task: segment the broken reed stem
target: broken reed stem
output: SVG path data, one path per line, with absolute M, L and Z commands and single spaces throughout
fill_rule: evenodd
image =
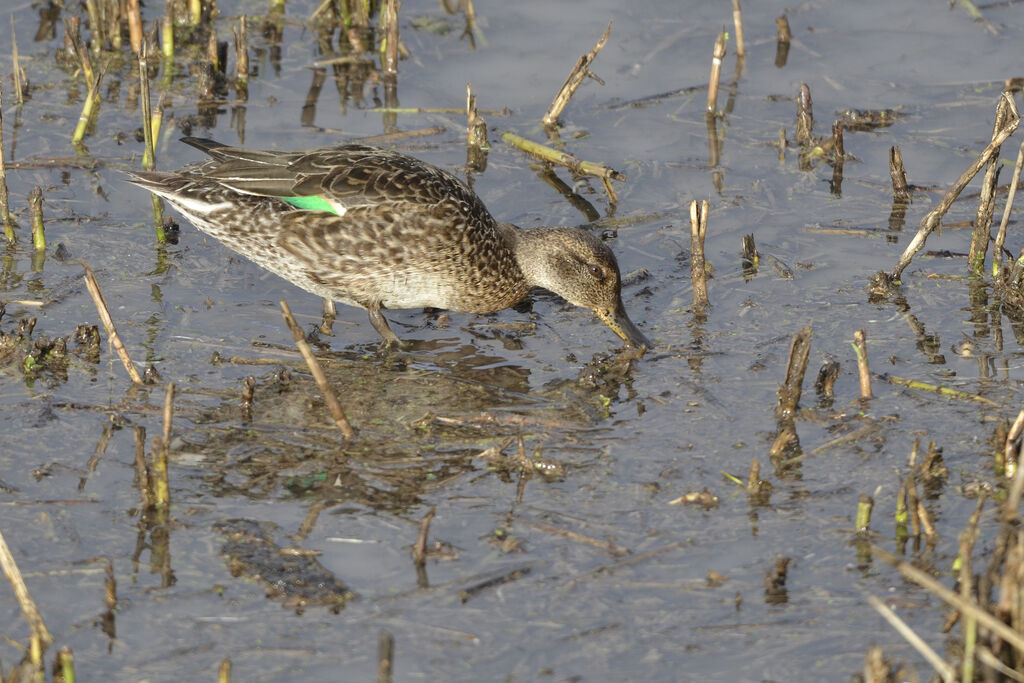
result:
M 796 140 L 799 146 L 805 150 L 811 148 L 813 144 L 813 138 L 812 134 L 813 122 L 812 102 L 809 87 L 806 83 L 801 82 L 798 95 L 798 112 L 796 132 Z
M 79 62 L 81 68 L 84 81 L 87 87 L 91 87 L 91 85 L 95 79 L 95 75 L 89 53 L 82 42 L 81 35 L 81 23 L 79 17 L 73 17 L 65 20 L 65 27 L 66 37 L 70 42 L 73 51 Z
M 998 159 L 1000 148 L 997 148 L 987 163 L 983 179 L 968 259 L 968 267 L 970 273 L 979 277 L 983 274 L 985 257 L 991 237 L 991 224 L 994 211 L 996 186 L 999 168 Z M 997 109 L 992 134 L 993 139 L 998 135 L 1009 114 L 1005 99 L 1001 99 Z
M 873 506 L 873 498 L 867 494 L 860 494 L 856 515 L 855 528 L 858 533 L 865 533 L 869 531 L 870 527 L 870 522 Z
M 166 387 L 165 394 L 165 399 L 163 411 L 163 429 L 162 436 L 169 445 L 170 442 L 172 425 L 173 421 L 173 403 L 175 395 L 175 386 L 173 382 L 169 382 Z
M 713 114 L 717 111 L 717 101 L 720 81 L 722 62 L 726 54 L 726 39 L 727 35 L 723 30 L 716 39 L 713 49 L 713 56 L 710 74 L 706 111 Z
M 292 333 L 296 345 L 307 364 L 334 420 L 345 439 L 353 439 L 355 434 L 323 372 L 301 330 L 294 318 L 286 301 L 281 299 L 280 304 L 284 321 Z
M 891 146 L 889 152 L 889 167 L 893 190 L 894 199 L 898 201 L 909 202 L 911 198 L 906 178 L 906 174 L 902 157 L 900 146 Z
M 90 42 L 93 51 L 99 54 L 105 41 L 103 34 L 104 25 L 99 16 L 99 8 L 96 0 L 86 0 L 85 2 L 90 28 Z
M 127 0 L 127 16 L 131 49 L 134 54 L 139 55 L 142 49 L 143 41 L 143 29 L 140 9 L 139 0 Z
M 833 174 L 831 184 L 831 192 L 838 197 L 841 196 L 841 188 L 843 177 L 843 173 L 845 158 L 843 127 L 842 121 L 838 120 L 833 122 L 832 131 Z
M 382 16 L 383 32 L 384 36 L 381 43 L 381 62 L 384 73 L 392 76 L 398 74 L 399 48 L 399 27 L 398 14 L 400 3 L 396 0 L 386 0 Z
M 471 90 L 471 84 L 467 83 L 467 102 L 466 106 L 467 124 L 467 169 L 477 172 L 482 172 L 486 169 L 487 153 L 490 147 L 487 135 L 487 126 L 485 121 L 478 113 L 476 97 Z
M 71 140 L 73 145 L 78 145 L 82 142 L 95 115 L 100 101 L 100 96 L 99 87 L 102 74 L 99 74 L 93 79 L 89 81 L 88 91 L 84 100 L 82 110 Z
M 1016 470 L 1012 476 L 1013 478 L 1002 509 L 1002 519 L 1005 521 L 1011 521 L 1017 519 L 1019 515 L 1018 508 L 1024 489 L 1024 468 L 1017 467 Z M 1024 422 L 1024 418 L 1019 415 L 1017 420 Z
M 1003 250 L 1008 222 L 1021 174 L 1022 165 L 1024 165 L 1024 140 L 1022 140 L 1018 153 L 1002 217 L 993 248 L 993 276 L 999 278 L 1002 273 Z M 2 153 L 0 153 L 0 173 L 2 173 Z
M 136 482 L 139 488 L 141 503 L 141 510 L 147 510 L 153 506 L 152 483 L 150 469 L 145 456 L 145 440 L 146 432 L 144 426 L 136 425 L 134 429 L 134 458 Z
M 12 53 L 13 73 L 15 88 L 15 101 L 20 107 L 24 102 L 24 96 L 22 78 L 18 48 L 15 29 L 14 17 L 13 12 L 10 17 L 12 45 Z
M 965 615 L 969 613 L 976 619 L 980 625 L 992 631 L 1020 652 L 1024 654 L 1024 635 L 1002 621 L 997 617 L 985 611 L 973 600 L 966 599 L 944 586 L 924 571 L 901 559 L 882 548 L 873 544 L 870 551 L 898 570 L 902 575 L 930 592 Z
M 945 683 L 955 683 L 956 679 L 955 671 L 907 624 L 881 600 L 869 593 L 866 597 L 869 604 L 931 665 Z
M 232 661 L 230 657 L 225 657 L 220 663 L 218 671 L 218 683 L 230 683 L 231 679 Z
M 161 436 L 154 439 L 153 448 L 153 484 L 155 505 L 165 511 L 170 505 L 168 462 L 173 414 L 173 405 L 175 394 L 175 386 L 173 382 L 169 382 L 166 387 L 163 411 L 163 430 Z
M 84 278 L 88 290 L 96 306 L 100 318 L 108 334 L 109 339 L 131 379 L 135 384 L 143 384 L 143 379 L 134 365 L 126 349 L 117 332 L 98 284 L 93 272 L 87 264 L 80 262 L 85 270 Z
M 1019 441 L 1024 430 L 1024 408 L 1018 414 L 1007 435 L 1004 446 L 1004 476 L 1017 482 L 1017 467 L 1020 449 L 1017 442 Z M 1021 494 L 1018 490 L 1015 497 L 1019 500 Z M 1014 491 L 1011 487 L 1011 495 Z
M 785 15 L 782 15 L 776 19 L 777 35 L 777 41 L 781 43 L 791 43 L 791 32 L 788 19 Z
M 73 655 L 72 650 L 67 647 L 63 647 L 58 653 L 56 659 L 56 665 L 55 669 L 59 669 L 64 683 L 75 683 L 75 675 Z
M 487 137 L 487 128 L 485 120 L 478 113 L 476 96 L 472 92 L 470 83 L 467 83 L 467 103 L 466 107 L 467 121 L 467 143 L 470 147 L 474 147 L 483 150 L 489 149 L 489 143 Z
M 967 527 L 960 537 L 958 562 L 959 566 L 958 575 L 961 597 L 967 600 L 971 600 L 974 593 L 974 579 L 972 555 L 974 546 L 977 536 L 977 528 L 986 497 L 983 491 L 979 497 L 977 506 L 968 523 Z M 962 676 L 961 681 L 974 681 L 974 666 L 977 648 L 977 621 L 972 615 L 964 614 L 961 620 L 963 639 Z
M 161 20 L 161 52 L 166 62 L 173 62 L 175 50 L 173 9 L 175 3 L 169 0 L 166 5 L 165 11 Z M 169 63 L 165 68 L 172 68 Z
M 546 126 L 553 126 L 557 125 L 559 117 L 572 96 L 582 83 L 585 77 L 590 76 L 603 85 L 602 81 L 590 71 L 589 67 L 605 44 L 609 36 L 612 24 L 610 20 L 604 32 L 591 51 L 580 57 L 563 84 L 542 119 L 542 123 Z
M 3 225 L 5 237 L 9 243 L 14 243 L 17 239 L 14 229 L 15 225 L 10 211 L 8 189 L 6 183 L 6 164 L 3 143 L 3 124 L 2 101 L 2 79 L 0 79 L 0 221 Z
M 421 568 L 425 566 L 427 541 L 431 522 L 435 515 L 436 511 L 436 506 L 432 506 L 423 518 L 419 522 L 417 539 L 412 548 L 412 553 L 414 565 Z
M 162 107 L 158 105 L 158 116 L 154 117 L 150 99 L 150 86 L 148 68 L 148 50 L 144 42 L 138 54 L 139 73 L 141 90 L 140 95 L 143 135 L 144 141 L 143 168 L 148 171 L 155 170 L 155 142 L 162 119 Z M 163 207 L 162 200 L 155 195 L 151 195 L 151 201 L 153 208 L 156 239 L 158 244 L 165 244 L 167 240 L 163 222 Z
M 34 249 L 38 252 L 46 249 L 44 225 L 42 209 L 43 197 L 41 188 L 37 185 L 31 192 L 28 199 L 29 207 L 31 229 Z
M 236 77 L 235 81 L 237 94 L 241 100 L 245 101 L 248 96 L 248 84 L 249 68 L 247 19 L 244 13 L 240 18 L 238 27 L 234 34 L 234 42 L 236 54 Z
M 379 633 L 378 642 L 378 663 L 376 679 L 377 683 L 391 683 L 393 676 L 394 636 L 386 629 L 381 629 Z
M 896 509 L 894 515 L 894 521 L 898 529 L 903 528 L 902 532 L 898 532 L 898 534 L 905 534 L 906 525 L 909 518 L 907 506 L 907 491 L 906 482 L 901 482 L 897 492 L 896 503 Z
M 142 124 L 144 140 L 144 153 L 142 162 L 144 170 L 151 171 L 155 169 L 155 156 L 152 113 L 150 98 L 150 86 L 147 61 L 148 55 L 144 45 L 137 53 L 139 68 L 141 92 L 140 98 L 141 102 Z
M 625 175 L 608 167 L 601 163 L 582 161 L 571 155 L 521 137 L 509 132 L 504 132 L 500 134 L 506 143 L 544 160 L 562 165 L 570 169 L 573 173 L 591 175 L 601 178 L 612 203 L 618 203 L 618 198 L 611 185 L 610 180 L 626 181 Z
M 690 205 L 691 243 L 691 259 L 690 264 L 693 293 L 693 303 L 695 312 L 700 313 L 709 306 L 706 277 L 706 264 L 704 252 L 704 247 L 707 225 L 707 216 L 709 209 L 709 203 L 706 199 L 699 203 L 694 199 Z
M 792 340 L 784 380 L 778 391 L 779 398 L 777 412 L 781 416 L 790 416 L 794 414 L 798 405 L 802 392 L 802 384 L 809 359 L 810 345 L 812 334 L 812 328 L 810 324 L 797 332 Z
M 841 120 L 837 120 L 833 122 L 832 131 L 832 146 L 833 162 L 840 170 L 845 160 L 844 135 L 844 128 Z
M 736 38 L 736 51 L 737 57 L 742 59 L 745 55 L 745 47 L 743 33 L 741 6 L 740 0 L 732 0 L 732 4 L 735 34 Z
M 752 459 L 748 474 L 748 478 L 746 486 L 748 491 L 756 491 L 759 489 L 760 481 L 760 462 L 755 455 Z
M 775 64 L 776 68 L 781 68 L 785 66 L 787 62 L 791 39 L 791 32 L 787 17 L 783 15 L 776 19 L 777 35 L 777 40 Z
M 45 648 L 54 641 L 46 626 L 43 619 L 32 598 L 1 530 L 0 533 L 0 567 L 10 582 L 23 614 L 33 634 L 33 639 Z
M 944 215 L 966 186 L 980 170 L 998 151 L 1002 144 L 1016 129 L 1021 121 L 1011 94 L 1005 91 L 1000 97 L 1009 109 L 1009 114 L 1002 129 L 992 139 L 979 156 L 961 175 L 942 199 L 938 207 L 922 218 L 917 233 L 907 246 L 894 268 L 888 275 L 889 279 L 894 282 L 899 281 L 901 275 L 916 253 L 922 249 L 928 236 L 938 227 Z
M 871 381 L 867 351 L 866 344 L 866 333 L 864 329 L 855 331 L 853 346 L 857 359 L 859 383 L 860 387 L 860 397 L 863 399 L 868 399 L 872 397 L 871 388 Z

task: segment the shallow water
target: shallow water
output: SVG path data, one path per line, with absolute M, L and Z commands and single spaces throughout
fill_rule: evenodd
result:
M 872 643 L 928 676 L 927 664 L 867 606 L 866 593 L 883 597 L 939 652 L 946 607 L 879 561 L 864 560 L 853 541 L 858 496 L 875 495 L 875 542 L 893 551 L 895 491 L 915 438 L 941 446 L 951 475 L 927 502 L 940 534 L 933 548 L 911 542 L 902 551 L 948 584 L 960 533 L 975 505 L 962 486 L 994 476 L 988 437 L 1020 406 L 1021 350 L 1005 320 L 1000 341 L 965 278 L 965 258 L 916 258 L 904 276 L 905 305 L 869 302 L 868 277 L 893 265 L 922 218 L 986 144 L 1003 78 L 1018 76 L 1021 13 L 1012 3 L 983 9 L 1000 33 L 994 37 L 959 9 L 922 2 L 818 2 L 788 10 L 794 38 L 785 66 L 776 66 L 775 21 L 787 5 L 749 2 L 744 14 L 748 56 L 735 86 L 732 41 L 723 71 L 720 163 L 709 166 L 704 90 L 716 31 L 732 25 L 726 4 L 639 1 L 477 3 L 483 45 L 463 39 L 461 19 L 430 3 L 404 3 L 398 95 L 402 108 L 461 107 L 470 81 L 481 109 L 509 108 L 509 116 L 487 114 L 493 149 L 473 185 L 497 219 L 522 225 L 581 224 L 589 219 L 533 172 L 534 161 L 501 143 L 500 129 L 544 141 L 538 122 L 574 61 L 614 22 L 608 43 L 591 68 L 606 84 L 587 81 L 562 115 L 567 151 L 626 173 L 613 208 L 598 181 L 554 172 L 593 206 L 625 273 L 646 268 L 650 278 L 624 288 L 625 307 L 657 347 L 631 366 L 615 356 L 618 339 L 590 314 L 542 292 L 526 307 L 489 316 L 390 311 L 393 328 L 417 347 L 389 361 L 374 353 L 377 336 L 361 310 L 341 306 L 334 334 L 317 347 L 362 439 L 343 448 L 280 319 L 278 300 L 286 298 L 307 330 L 319 320 L 320 302 L 183 224 L 177 245 L 154 247 L 150 199 L 119 172 L 141 164 L 134 71 L 113 66 L 104 83 L 122 83 L 105 101 L 87 150 L 101 165 L 86 171 L 69 163 L 8 169 L 8 182 L 21 227 L 21 243 L 3 255 L 0 299 L 8 304 L 0 329 L 11 334 L 20 318 L 38 317 L 33 336 L 64 336 L 97 317 L 76 263 L 53 258 L 57 242 L 94 268 L 128 350 L 178 387 L 171 456 L 172 524 L 165 539 L 139 524 L 133 425 L 160 434 L 163 386 L 133 388 L 104 342 L 100 365 L 74 360 L 66 372 L 25 376 L 14 361 L 0 374 L 0 499 L 3 532 L 58 645 L 73 648 L 80 678 L 151 681 L 208 679 L 227 656 L 238 680 L 366 680 L 375 674 L 379 630 L 395 635 L 395 679 L 795 680 L 849 678 Z M 300 23 L 289 23 L 278 70 L 255 28 L 249 104 L 230 104 L 190 133 L 254 147 L 309 148 L 386 132 L 372 84 L 343 104 L 331 77 L 304 118 L 317 41 Z M 4 80 L 4 142 L 9 161 L 75 156 L 69 141 L 85 91 L 53 59 L 64 30 L 33 43 L 38 13 L 26 3 L 14 10 L 23 65 L 35 89 L 19 111 Z M 276 544 L 316 551 L 320 565 L 359 595 L 340 611 L 267 597 L 267 585 L 230 570 L 217 523 L 238 517 L 277 525 Z M 818 134 L 824 135 L 839 109 L 895 109 L 902 116 L 887 128 L 848 133 L 841 193 L 824 161 L 802 171 L 794 149 L 781 161 L 774 143 L 782 126 L 792 141 L 799 83 L 811 86 Z M 813 325 L 811 361 L 797 431 L 806 456 L 798 467 L 774 469 L 766 457 L 777 428 L 774 409 L 792 334 Z M 444 133 L 400 141 L 397 147 L 464 176 L 464 118 L 457 114 L 401 114 L 394 124 L 403 132 L 442 125 Z M 873 401 L 861 406 L 850 340 L 865 328 L 872 369 L 985 396 L 997 405 L 942 398 L 875 380 Z M 691 311 L 688 204 L 693 198 L 711 201 L 707 243 L 712 308 L 703 322 Z M 891 230 L 888 148 L 899 144 L 916 192 L 903 231 Z M 560 478 L 505 470 L 476 455 L 519 435 L 526 455 L 561 468 Z M 25 199 L 34 185 L 43 187 L 50 249 L 40 270 L 33 268 Z M 446 557 L 427 560 L 425 587 L 409 559 L 418 521 L 436 505 L 429 537 L 451 545 Z M 196 90 L 183 57 L 168 93 L 173 124 L 196 113 Z M 200 158 L 170 125 L 158 142 L 158 168 L 175 168 Z M 774 488 L 768 501 L 752 501 L 721 473 L 745 477 L 754 456 Z M 25 643 L 28 631 L 12 595 L 0 591 L 0 634 Z M 842 363 L 833 406 L 814 396 L 813 375 L 826 357 Z M 106 561 L 117 576 L 116 636 L 101 629 Z M 785 595 L 767 597 L 763 583 L 778 554 L 791 558 Z M 947 228 L 926 249 L 967 252 L 969 229 Z M 755 276 L 744 277 L 739 240 L 753 232 L 763 260 Z M 217 28 L 223 40 L 238 14 L 264 11 L 252 3 L 223 2 Z M 976 180 L 946 218 L 947 225 L 974 218 Z M 668 503 L 705 487 L 720 498 L 710 509 Z M 258 386 L 250 416 L 239 403 L 243 380 L 252 374 Z M 0 646 L 5 672 L 22 655 L 6 640 Z M 317 3 L 296 2 L 286 12 L 301 23 Z M 982 519 L 982 549 L 995 524 L 991 506 Z M 973 358 L 952 349 L 967 337 L 978 346 Z M 413 28 L 423 19 L 447 23 L 446 32 Z M 812 453 L 818 447 L 864 427 L 855 439 Z M 1008 183 L 1016 137 L 1003 148 Z M 1020 249 L 1015 212 L 1007 247 Z M 709 570 L 727 577 L 723 585 L 708 584 Z

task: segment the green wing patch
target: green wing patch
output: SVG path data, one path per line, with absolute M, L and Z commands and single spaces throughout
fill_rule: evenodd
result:
M 297 208 L 305 210 L 326 212 L 338 215 L 343 215 L 343 211 L 339 212 L 337 205 L 327 200 L 320 196 L 313 195 L 306 196 L 281 197 L 282 200 Z

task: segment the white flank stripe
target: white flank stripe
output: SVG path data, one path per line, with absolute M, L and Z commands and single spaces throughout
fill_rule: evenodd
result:
M 189 213 L 202 214 L 225 209 L 230 209 L 233 205 L 229 202 L 210 203 L 198 199 L 180 196 L 167 197 L 168 201 L 177 206 L 184 212 Z

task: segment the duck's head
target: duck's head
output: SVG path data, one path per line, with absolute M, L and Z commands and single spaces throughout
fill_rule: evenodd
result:
M 620 337 L 629 344 L 638 347 L 651 348 L 651 343 L 630 320 L 622 303 L 620 289 L 620 274 L 616 258 L 608 246 L 589 232 L 578 228 L 538 228 L 520 231 L 516 252 L 520 268 L 532 285 L 542 287 L 559 295 L 572 304 L 590 309 Z

